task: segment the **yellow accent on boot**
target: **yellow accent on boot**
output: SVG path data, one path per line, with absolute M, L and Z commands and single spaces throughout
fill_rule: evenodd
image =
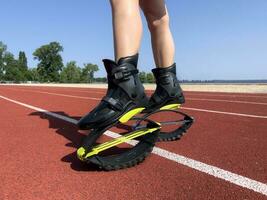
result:
M 86 158 L 85 159 L 98 154 L 98 153 L 120 144 L 128 141 L 138 137 L 144 135 L 148 133 L 151 133 L 155 131 L 160 129 L 161 128 L 159 125 L 158 127 L 152 128 L 146 128 L 142 130 L 139 130 L 132 132 L 129 133 L 120 137 L 116 138 L 104 143 L 98 145 L 93 148 L 92 151 L 88 152 L 84 158 Z
M 160 110 L 165 110 L 169 109 L 172 110 L 180 108 L 181 104 L 168 104 L 170 105 L 166 105 L 160 108 Z
M 128 121 L 134 116 L 142 112 L 145 108 L 141 107 L 142 108 L 136 108 L 132 110 L 129 111 L 122 116 L 119 120 L 119 122 L 124 123 L 126 123 Z
M 82 161 L 84 161 L 85 151 L 86 150 L 82 147 L 80 147 L 77 151 L 77 157 Z

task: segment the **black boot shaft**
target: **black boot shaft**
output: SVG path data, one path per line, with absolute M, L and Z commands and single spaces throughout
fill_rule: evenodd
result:
M 132 109 L 139 108 L 144 108 L 148 103 L 148 99 L 144 91 L 144 88 L 139 78 L 138 73 L 137 67 L 138 53 L 137 55 L 121 58 L 117 63 L 111 60 L 105 59 L 103 61 L 107 72 L 108 84 L 108 89 L 106 95 L 102 99 L 98 106 L 80 120 L 78 124 L 81 129 L 89 129 L 97 127 L 103 127 L 115 122 L 124 114 Z
M 108 75 L 112 74 L 112 69 L 117 68 L 115 67 L 121 66 L 126 64 L 127 65 L 131 65 L 135 67 L 137 69 L 138 58 L 138 54 L 136 54 L 132 56 L 123 57 L 119 59 L 118 63 L 115 62 L 115 61 L 108 59 L 104 59 L 102 60 L 104 64 L 107 74 Z
M 128 95 L 128 97 L 134 100 L 136 99 L 140 99 L 141 97 L 145 96 L 143 86 L 138 76 L 137 62 L 138 58 L 138 54 L 137 54 L 133 56 L 124 57 L 119 59 L 118 63 L 115 62 L 111 60 L 105 59 L 103 61 L 107 72 L 108 82 L 108 89 L 119 87 Z M 108 93 L 110 93 L 109 89 Z
M 163 106 L 170 104 L 181 104 L 185 102 L 181 87 L 180 86 L 178 80 L 176 76 L 176 67 L 175 62 L 174 64 L 166 68 L 156 68 L 152 69 L 156 82 L 157 86 L 155 91 L 152 95 L 149 101 L 149 103 L 147 107 L 146 112 L 150 112 L 157 109 L 161 108 Z
M 140 55 L 136 54 L 132 56 L 123 57 L 119 59 L 118 64 L 120 65 L 126 63 L 133 65 L 137 68 L 138 60 L 138 56 Z
M 169 95 L 171 97 L 180 96 L 181 93 L 182 95 L 182 90 L 180 86 L 179 82 L 176 75 L 176 65 L 174 62 L 174 64 L 166 68 L 156 68 L 152 70 L 153 73 L 156 80 L 156 84 L 159 86 L 163 87 Z
M 163 76 L 167 74 L 168 73 L 170 73 L 176 75 L 176 65 L 174 62 L 174 64 L 168 67 L 162 68 L 156 68 L 152 69 L 153 75 L 154 73 L 155 78 L 160 78 L 158 77 Z

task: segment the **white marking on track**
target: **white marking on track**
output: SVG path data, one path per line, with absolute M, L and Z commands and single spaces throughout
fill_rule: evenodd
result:
M 186 107 L 182 106 L 181 109 L 188 110 L 196 111 L 201 112 L 205 112 L 219 114 L 231 115 L 236 116 L 245 117 L 256 118 L 267 119 L 267 116 L 256 115 L 241 113 L 228 112 L 222 111 L 213 110 L 203 109 L 198 108 Z M 41 93 L 46 94 L 59 96 L 75 98 L 85 99 L 92 100 L 100 101 L 101 99 L 102 98 L 97 98 L 89 97 L 79 96 L 69 95 L 58 93 L 45 92 L 41 91 L 25 90 L 25 91 L 37 93 Z M 20 88 L 20 90 L 11 88 L 13 89 L 11 89 L 9 90 L 22 91 Z
M 230 100 L 214 99 L 197 98 L 191 98 L 189 97 L 185 99 L 190 100 L 203 101 L 207 101 L 220 102 L 237 103 L 248 104 L 263 105 L 267 105 L 267 103 L 257 102 L 242 101 Z M 100 100 L 100 98 L 87 97 L 81 96 L 72 95 L 68 95 L 60 93 L 56 93 L 43 91 L 39 91 L 27 90 L 25 91 L 40 93 L 53 95 L 67 97 L 76 98 L 85 99 Z M 101 93 L 99 91 L 98 93 L 103 94 L 105 94 L 105 92 Z M 92 94 L 92 93 L 96 93 L 98 92 L 89 92 Z
M 224 170 L 215 166 L 209 165 L 199 161 L 174 153 L 158 147 L 154 147 L 152 153 L 169 160 L 173 161 L 177 163 L 188 167 L 215 177 L 231 183 L 256 192 L 267 196 L 267 184 L 236 174 L 226 170 Z M 73 124 L 77 124 L 77 120 L 64 116 L 54 113 L 48 111 L 43 109 L 14 100 L 0 95 L 0 98 L 4 99 L 8 101 L 31 109 L 37 111 L 42 112 L 53 117 L 66 121 Z M 121 135 L 107 130 L 104 134 L 110 137 L 115 138 L 119 137 Z M 132 140 L 132 141 L 127 142 L 128 144 L 135 145 L 137 141 Z
M 187 97 L 188 96 L 212 96 L 217 97 L 215 96 L 222 97 L 234 97 L 251 98 L 261 98 L 266 99 L 267 97 L 267 96 L 259 95 L 252 95 L 244 93 L 242 94 L 237 94 L 239 93 L 233 94 L 222 94 L 215 92 L 208 92 L 212 94 L 207 94 L 207 92 L 203 91 L 199 91 L 200 93 L 202 92 L 202 94 L 198 94 L 190 91 L 184 91 Z M 95 88 L 89 88 L 87 89 L 91 91 L 79 90 L 74 90 L 72 91 L 87 93 L 94 93 L 105 94 L 105 91 L 101 92 L 102 91 L 97 91 L 97 89 Z M 146 93 L 148 94 L 152 94 L 154 91 L 155 90 L 147 89 L 146 88 Z M 256 103 L 258 103 L 257 101 Z
M 40 93 L 53 95 L 67 97 L 76 98 L 83 99 L 98 100 L 102 100 L 99 98 L 87 97 L 81 96 L 77 96 L 64 94 L 58 93 L 47 92 L 41 91 L 32 91 L 30 92 L 35 92 Z
M 228 92 L 218 91 L 220 92 L 212 91 L 195 91 L 185 90 L 187 91 L 183 91 L 188 94 L 186 95 L 205 96 L 216 96 L 235 97 L 263 98 L 267 98 L 266 93 L 262 92 L 263 93 L 257 93 L 260 95 L 253 95 L 256 94 L 251 92 L 249 93 L 232 92 Z M 70 91 L 69 89 L 75 89 L 75 91 L 87 93 L 94 93 L 105 94 L 105 92 L 95 91 L 101 89 L 107 90 L 107 85 L 104 87 L 99 87 L 101 88 L 95 87 L 90 87 L 88 84 L 88 87 L 80 87 L 77 85 L 72 86 L 60 85 L 61 84 L 55 85 L 36 85 L 12 84 L 8 84 L 4 83 L 6 84 L 0 84 L 0 86 L 27 87 L 42 87 L 61 88 L 68 89 L 68 91 Z M 146 91 L 150 93 L 154 91 L 154 89 L 146 89 Z M 92 91 L 87 91 L 90 90 Z
M 203 101 L 220 102 L 237 103 L 248 104 L 263 105 L 267 105 L 267 103 L 259 102 L 242 101 L 232 100 L 213 99 L 199 98 L 193 98 L 189 97 L 185 99 L 190 100 Z M 82 96 L 70 95 L 59 93 L 58 93 L 43 91 L 28 90 L 22 89 L 13 89 L 13 88 L 9 90 L 24 91 L 38 93 L 40 93 L 52 95 L 67 97 L 83 99 L 85 99 L 100 100 L 100 98 L 88 97 Z M 105 92 L 87 92 L 93 94 L 94 93 L 105 94 Z
M 191 96 L 214 96 L 229 97 L 239 97 L 248 98 L 246 97 L 251 98 L 267 98 L 267 96 L 259 95 L 251 95 L 243 93 L 243 95 L 237 94 L 239 93 L 233 94 L 220 94 L 216 92 L 208 92 L 210 93 L 212 94 L 208 94 L 207 92 L 203 91 L 202 90 L 202 94 L 200 90 L 199 94 L 197 93 L 192 92 L 188 91 L 186 91 L 184 92 Z M 211 93 L 216 93 L 214 94 Z
M 267 119 L 267 116 L 254 115 L 248 114 L 238 113 L 228 112 L 213 110 L 202 109 L 196 108 L 186 107 L 182 107 L 179 109 L 189 110 L 203 112 L 213 113 L 220 114 L 230 115 L 244 117 L 256 118 Z
M 192 100 L 201 101 L 205 101 L 220 102 L 235 103 L 248 104 L 263 105 L 267 105 L 267 103 L 259 102 L 242 101 L 232 100 L 215 99 L 213 99 L 199 98 L 195 98 L 187 97 L 186 100 Z
M 69 95 L 67 94 L 57 93 L 42 91 L 29 90 L 25 89 L 20 89 L 8 88 L 9 90 L 20 91 L 30 92 L 37 93 L 46 94 L 58 96 L 68 97 L 72 98 L 85 99 L 96 100 L 100 100 L 100 98 L 87 97 L 81 96 Z

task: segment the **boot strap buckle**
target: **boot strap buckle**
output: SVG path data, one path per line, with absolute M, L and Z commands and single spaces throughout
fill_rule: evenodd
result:
M 122 79 L 124 76 L 123 72 L 121 71 L 117 72 L 114 74 L 115 79 Z
M 129 76 L 133 75 L 138 73 L 138 69 L 137 69 L 133 66 L 129 66 L 127 67 L 123 67 L 112 70 L 112 74 L 115 79 L 118 80 L 128 80 L 129 78 Z
M 123 107 L 119 101 L 111 97 L 108 97 L 106 96 L 101 100 L 107 102 L 109 104 L 115 109 L 120 111 L 124 108 Z

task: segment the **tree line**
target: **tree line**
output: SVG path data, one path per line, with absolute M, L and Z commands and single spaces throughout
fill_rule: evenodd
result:
M 94 64 L 89 63 L 85 63 L 83 67 L 79 67 L 75 61 L 67 62 L 64 67 L 63 60 L 61 54 L 63 47 L 57 42 L 52 42 L 48 44 L 42 46 L 36 49 L 33 53 L 34 59 L 38 61 L 37 67 L 31 68 L 28 67 L 27 59 L 26 55 L 24 51 L 19 52 L 18 59 L 12 53 L 7 50 L 7 45 L 0 41 L 0 82 L 15 82 L 17 83 L 29 81 L 40 82 L 51 82 L 74 83 L 90 83 L 95 81 L 94 73 L 99 70 L 98 66 Z
M 43 45 L 36 49 L 33 53 L 34 59 L 38 61 L 37 66 L 29 69 L 26 55 L 24 51 L 19 52 L 18 59 L 12 53 L 7 50 L 7 45 L 0 41 L 0 82 L 15 82 L 17 83 L 30 81 L 35 82 L 49 82 L 72 83 L 82 83 L 103 82 L 107 82 L 106 77 L 101 77 L 95 78 L 94 75 L 100 68 L 95 64 L 89 63 L 85 63 L 83 67 L 79 67 L 75 61 L 70 61 L 66 63 L 66 65 L 63 64 L 63 60 L 61 54 L 63 51 L 63 46 L 58 42 L 51 42 L 48 44 Z M 152 73 L 141 72 L 139 75 L 142 82 L 145 83 L 154 83 L 154 78 Z

